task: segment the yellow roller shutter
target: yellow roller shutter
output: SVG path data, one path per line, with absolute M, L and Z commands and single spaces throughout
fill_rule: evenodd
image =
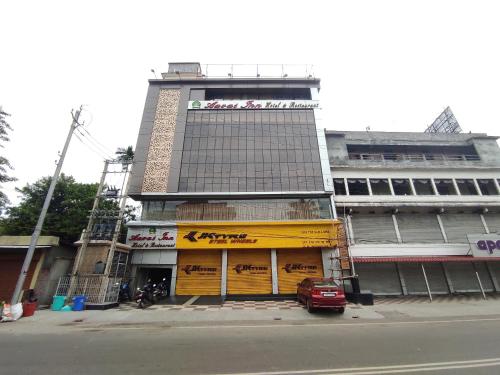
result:
M 176 291 L 176 295 L 220 295 L 221 289 L 221 250 L 202 250 L 200 251 L 192 250 L 186 251 L 178 251 L 178 257 Z
M 280 294 L 292 294 L 297 292 L 297 284 L 307 277 L 323 277 L 323 271 L 321 251 L 320 249 L 291 249 L 287 250 L 277 250 L 278 280 L 278 288 Z
M 242 250 L 228 250 L 228 257 L 227 284 L 227 294 L 272 294 L 272 275 L 270 250 L 266 249 L 256 250 L 251 250 L 246 249 Z

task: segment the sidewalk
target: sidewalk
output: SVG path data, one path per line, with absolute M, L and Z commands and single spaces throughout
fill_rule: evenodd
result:
M 262 324 L 307 324 L 324 323 L 329 324 L 377 321 L 412 320 L 470 317 L 500 317 L 500 299 L 481 300 L 468 298 L 467 300 L 449 298 L 430 303 L 427 299 L 398 304 L 380 302 L 373 306 L 349 305 L 344 314 L 328 311 L 320 311 L 310 314 L 294 301 L 268 302 L 234 302 L 229 306 L 185 306 L 157 305 L 141 310 L 129 305 L 114 309 L 103 311 L 90 310 L 78 312 L 55 312 L 48 310 L 39 310 L 33 317 L 23 318 L 16 322 L 0 324 L 0 336 L 2 331 L 23 334 L 49 332 L 60 333 L 76 328 L 129 327 L 144 328 L 148 326 L 162 328 L 178 326 L 236 325 L 241 324 L 257 325 Z

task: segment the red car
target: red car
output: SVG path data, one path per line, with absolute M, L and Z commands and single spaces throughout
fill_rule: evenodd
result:
M 330 278 L 307 278 L 297 285 L 297 297 L 298 301 L 306 305 L 308 312 L 312 312 L 316 308 L 323 308 L 334 309 L 341 313 L 344 313 L 347 302 L 345 296 L 343 288 L 338 282 Z

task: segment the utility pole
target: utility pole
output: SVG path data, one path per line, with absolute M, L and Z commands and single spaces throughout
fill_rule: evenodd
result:
M 78 121 L 82 110 L 82 105 L 75 113 L 72 112 L 73 121 L 72 121 L 68 135 L 54 174 L 37 223 L 31 238 L 31 240 L 22 268 L 11 300 L 11 304 L 17 303 L 20 299 L 22 290 L 37 244 L 43 225 L 47 211 L 51 201 L 53 194 L 64 160 L 71 139 L 74 131 L 80 125 Z

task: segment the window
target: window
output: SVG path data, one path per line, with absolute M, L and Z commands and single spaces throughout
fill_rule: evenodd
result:
M 478 195 L 478 193 L 475 185 L 473 180 L 471 179 L 456 179 L 456 182 L 461 195 Z
M 478 179 L 477 181 L 480 188 L 482 194 L 485 195 L 498 195 L 499 193 L 497 190 L 493 179 Z
M 370 179 L 370 183 L 373 196 L 374 195 L 391 195 L 391 192 L 389 183 L 388 179 Z
M 415 189 L 416 194 L 419 195 L 434 195 L 434 193 L 430 179 L 414 179 L 413 182 Z
M 451 179 L 435 179 L 435 184 L 439 195 L 456 195 L 457 193 Z
M 334 189 L 335 196 L 336 195 L 346 195 L 346 190 L 345 186 L 344 179 L 333 179 Z
M 411 187 L 410 184 L 409 179 L 392 179 L 392 183 L 395 195 L 412 195 Z
M 348 184 L 349 194 L 352 195 L 369 195 L 367 183 L 367 179 L 349 179 L 347 180 Z

